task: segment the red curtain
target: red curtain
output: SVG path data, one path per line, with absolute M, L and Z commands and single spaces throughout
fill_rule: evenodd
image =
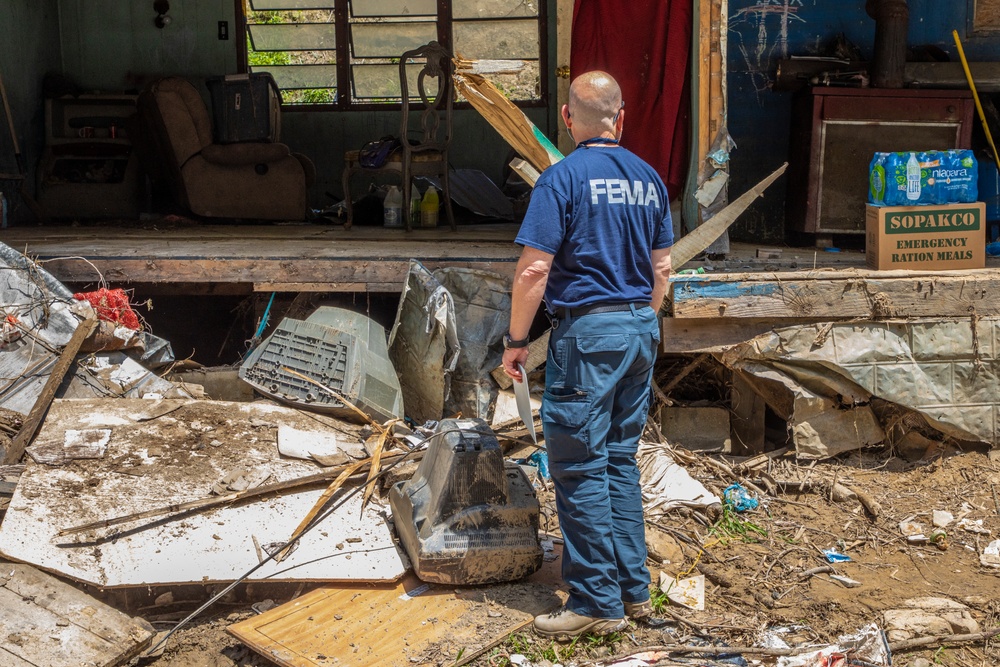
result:
M 640 156 L 658 171 L 673 200 L 682 193 L 687 172 L 690 123 L 690 51 L 692 43 L 693 0 L 575 0 L 572 29 L 571 73 L 574 77 L 589 70 L 602 70 L 611 74 L 620 84 L 626 104 L 622 145 Z

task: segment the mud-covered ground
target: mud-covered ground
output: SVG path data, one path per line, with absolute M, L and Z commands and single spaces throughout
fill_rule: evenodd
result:
M 509 664 L 511 654 L 525 655 L 536 666 L 558 661 L 564 664 L 608 663 L 611 657 L 639 653 L 646 647 L 709 641 L 735 646 L 758 646 L 766 629 L 791 628 L 784 638 L 788 643 L 835 643 L 839 635 L 851 633 L 875 622 L 884 627 L 884 612 L 904 606 L 906 600 L 923 597 L 945 598 L 966 606 L 981 633 L 1000 626 L 1000 570 L 981 566 L 980 555 L 988 543 L 1000 536 L 1000 465 L 984 451 L 939 450 L 911 463 L 893 456 L 887 449 L 846 456 L 820 463 L 798 461 L 788 454 L 741 474 L 738 462 L 713 455 L 677 452 L 691 474 L 717 492 L 737 479 L 757 485 L 765 494 L 758 509 L 740 514 L 675 510 L 648 528 L 655 554 L 650 561 L 655 573 L 706 575 L 705 611 L 695 611 L 668 603 L 662 615 L 671 622 L 662 630 L 637 626 L 602 641 L 585 640 L 570 646 L 537 640 L 529 631 L 515 633 L 471 663 L 490 667 Z M 226 626 L 254 614 L 250 599 L 211 609 L 172 638 L 162 656 L 149 663 L 158 667 L 252 666 L 275 664 L 249 650 L 225 631 Z M 965 667 L 1000 665 L 1000 648 L 989 640 L 932 646 L 895 654 L 893 665 L 952 665 Z M 948 511 L 954 518 L 940 544 L 910 542 L 901 532 L 900 521 L 918 522 L 929 536 L 932 529 L 932 511 Z M 452 665 L 463 648 L 443 646 L 437 653 L 410 658 L 411 664 Z M 832 500 L 833 482 L 863 495 L 877 513 L 874 516 L 857 499 Z M 707 657 L 692 663 L 679 662 L 679 657 L 659 657 L 659 664 L 734 664 L 713 662 Z M 822 550 L 835 549 L 852 560 L 831 565 Z M 797 494 L 781 483 L 796 480 L 813 490 Z M 861 584 L 851 589 L 829 577 L 838 574 Z M 835 570 L 806 577 L 802 573 L 825 565 Z M 745 655 L 751 661 L 774 665 L 775 658 Z M 957 525 L 961 519 L 968 519 L 979 532 L 971 532 Z M 503 606 L 503 591 L 491 594 L 492 603 Z M 539 495 L 551 511 L 551 497 L 543 488 Z

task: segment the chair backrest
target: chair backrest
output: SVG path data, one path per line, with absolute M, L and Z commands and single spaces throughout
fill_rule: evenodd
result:
M 137 126 L 139 131 L 133 139 L 144 168 L 156 187 L 167 187 L 182 206 L 190 207 L 181 169 L 186 162 L 212 142 L 211 125 L 206 106 L 196 88 L 184 78 L 170 76 L 150 83 L 139 96 L 137 103 Z
M 402 99 L 402 115 L 400 136 L 406 153 L 436 150 L 445 153 L 451 140 L 452 126 L 453 87 L 452 72 L 453 68 L 451 54 L 435 40 L 418 48 L 403 53 L 399 62 Z M 417 94 L 423 106 L 420 116 L 419 138 L 414 145 L 409 141 L 411 132 L 410 123 L 411 97 L 407 66 L 410 61 L 424 62 L 417 77 Z M 427 89 L 436 81 L 436 89 Z
M 191 157 L 213 142 L 211 123 L 205 102 L 195 87 L 185 79 L 178 77 L 167 77 L 153 84 L 151 92 L 170 146 L 178 165 L 182 165 Z

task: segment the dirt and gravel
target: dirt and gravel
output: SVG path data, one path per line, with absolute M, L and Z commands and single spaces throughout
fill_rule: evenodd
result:
M 535 665 L 609 663 L 611 657 L 642 652 L 645 647 L 706 642 L 737 647 L 758 645 L 766 629 L 783 629 L 785 642 L 826 644 L 875 622 L 885 628 L 885 613 L 916 597 L 944 598 L 965 606 L 979 633 L 1000 627 L 1000 571 L 979 563 L 985 546 L 1000 535 L 1000 462 L 985 451 L 936 450 L 920 461 L 904 461 L 885 448 L 816 463 L 784 456 L 741 474 L 738 461 L 717 455 L 676 452 L 691 474 L 717 492 L 736 480 L 756 485 L 764 492 L 759 508 L 743 513 L 676 510 L 648 528 L 654 553 L 650 563 L 656 579 L 660 570 L 672 575 L 705 574 L 705 611 L 694 611 L 668 602 L 659 615 L 670 622 L 658 630 L 635 624 L 610 638 L 560 645 L 538 640 L 528 630 L 511 635 L 470 664 L 493 667 L 510 664 L 512 655 L 523 655 Z M 146 663 L 159 667 L 265 666 L 274 664 L 226 633 L 225 626 L 256 614 L 251 607 L 266 591 L 216 606 L 172 637 L 161 657 Z M 981 667 L 1000 664 L 1000 647 L 989 639 L 964 644 L 951 642 L 896 653 L 893 665 L 947 665 Z M 900 522 L 916 522 L 930 535 L 934 510 L 949 512 L 953 517 L 939 542 L 914 543 L 901 533 Z M 444 647 L 437 651 L 409 657 L 411 664 L 453 665 L 462 647 Z M 766 488 L 775 481 L 804 481 L 810 492 L 796 493 Z M 661 655 L 657 664 L 739 664 L 706 657 L 692 663 Z M 872 506 L 868 509 L 855 498 L 834 500 L 833 483 L 857 493 Z M 504 607 L 503 586 L 493 586 L 488 595 L 494 606 Z M 831 564 L 822 551 L 833 548 L 851 561 Z M 832 573 L 860 583 L 851 589 L 831 578 Z M 551 494 L 540 488 L 540 497 L 551 515 Z M 773 657 L 746 655 L 760 664 L 775 664 Z M 283 603 L 298 591 L 287 591 L 272 602 Z M 940 632 L 961 634 L 968 626 L 954 626 Z M 802 573 L 818 568 L 832 568 L 807 577 Z M 162 618 L 156 624 L 163 630 L 173 622 Z M 958 527 L 963 518 L 975 532 Z

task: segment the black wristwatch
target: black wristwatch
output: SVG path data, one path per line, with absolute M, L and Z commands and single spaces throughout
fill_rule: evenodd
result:
M 503 335 L 503 344 L 505 349 L 515 349 L 527 347 L 529 343 L 529 338 L 527 337 L 521 340 L 513 340 L 509 334 Z

